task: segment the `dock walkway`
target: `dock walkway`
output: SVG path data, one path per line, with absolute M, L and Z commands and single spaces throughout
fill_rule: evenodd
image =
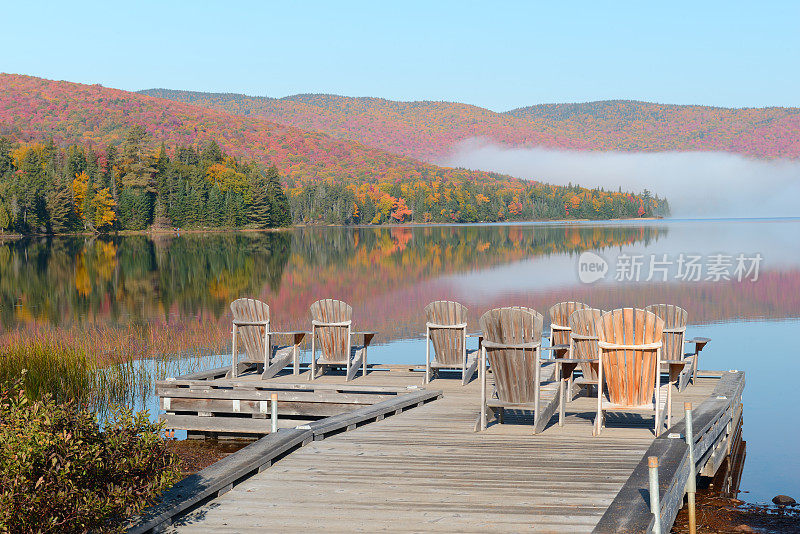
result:
M 642 419 L 629 414 L 609 415 L 601 437 L 591 436 L 596 399 L 580 396 L 568 404 L 565 425 L 560 428 L 555 420 L 542 434 L 533 435 L 530 418 L 522 414 L 507 414 L 504 424 L 493 424 L 485 432 L 474 432 L 480 401 L 478 380 L 463 387 L 459 378 L 434 380 L 428 387 L 443 391 L 442 398 L 385 419 L 305 445 L 187 515 L 176 519 L 168 532 L 351 532 L 355 531 L 428 532 L 589 532 L 594 529 L 654 442 L 651 417 Z M 423 374 L 409 369 L 378 370 L 348 383 L 368 386 L 423 387 Z M 682 418 L 683 401 L 693 401 L 696 407 L 709 398 L 720 381 L 718 377 L 701 378 L 682 393 L 673 395 L 673 425 Z M 333 384 L 344 382 L 342 376 L 323 376 L 312 383 Z M 287 375 L 266 382 L 304 382 L 306 377 Z

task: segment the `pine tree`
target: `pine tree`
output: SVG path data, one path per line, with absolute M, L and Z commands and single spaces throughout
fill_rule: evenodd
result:
M 69 187 L 62 181 L 58 180 L 55 187 L 48 192 L 46 200 L 46 204 L 49 217 L 49 228 L 51 233 L 62 233 L 71 230 L 74 224 L 75 218 L 75 209 L 71 192 Z
M 256 174 L 250 178 L 250 193 L 247 205 L 247 215 L 248 223 L 258 228 L 268 228 L 272 225 L 271 214 L 271 202 L 269 188 L 269 182 L 265 177 L 260 174 Z
M 292 221 L 290 206 L 287 198 L 280 183 L 280 176 L 277 168 L 274 165 L 267 170 L 266 178 L 269 184 L 268 191 L 268 195 L 270 202 L 270 224 L 274 227 L 282 227 L 289 226 Z

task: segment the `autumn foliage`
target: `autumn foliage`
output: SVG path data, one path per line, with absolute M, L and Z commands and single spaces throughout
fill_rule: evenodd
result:
M 294 223 L 375 224 L 405 222 L 488 222 L 510 220 L 579 218 L 595 219 L 663 215 L 669 213 L 667 202 L 646 192 L 642 195 L 573 186 L 554 186 L 492 173 L 442 167 L 351 141 L 281 125 L 261 117 L 236 114 L 103 87 L 51 81 L 33 77 L 2 74 L 0 78 L 0 133 L 18 144 L 61 147 L 69 143 L 97 156 L 97 167 L 106 169 L 107 156 L 115 150 L 119 190 L 108 175 L 104 179 L 111 199 L 100 188 L 88 189 L 94 203 L 75 210 L 88 209 L 91 216 L 81 215 L 86 224 L 114 225 L 112 211 L 123 228 L 142 229 L 161 220 L 183 225 L 238 226 L 249 224 L 245 211 L 229 207 L 246 203 L 247 189 L 240 164 L 234 162 L 244 160 L 275 167 L 285 183 Z M 199 152 L 213 142 L 221 155 L 203 167 L 204 183 L 180 181 L 170 191 L 190 197 L 201 186 L 202 207 L 184 212 L 180 202 L 167 201 L 168 193 L 158 189 L 166 184 L 158 182 L 158 152 L 140 149 L 145 139 L 165 145 L 168 158 L 177 158 L 180 146 Z M 9 218 L 29 227 L 28 215 L 34 213 L 32 206 L 19 206 L 0 190 L 0 230 Z M 446 119 L 434 113 L 436 106 L 428 102 L 415 112 L 430 112 L 430 123 L 423 129 L 434 134 L 447 123 L 461 124 L 458 114 L 448 113 Z M 220 216 L 195 221 L 195 214 L 225 212 Z M 389 105 L 378 100 L 366 102 L 367 108 Z M 318 98 L 307 98 L 307 105 L 319 106 Z M 407 124 L 412 130 L 421 126 L 413 120 Z M 133 131 L 139 132 L 133 142 L 129 139 Z M 343 103 L 341 113 L 351 112 Z M 12 167 L 22 171 L 21 161 Z

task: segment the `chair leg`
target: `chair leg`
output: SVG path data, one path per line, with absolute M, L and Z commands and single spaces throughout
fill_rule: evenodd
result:
M 312 380 L 316 378 L 316 362 L 315 341 L 315 337 L 312 331 L 311 355 L 311 371 L 308 380 Z
M 430 352 L 430 328 L 426 326 L 426 366 L 425 383 L 428 384 L 431 379 Z

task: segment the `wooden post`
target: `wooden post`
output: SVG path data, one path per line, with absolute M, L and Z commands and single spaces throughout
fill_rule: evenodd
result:
M 654 519 L 653 534 L 661 534 L 660 499 L 659 493 L 658 466 L 659 464 L 658 457 L 654 456 L 648 457 L 649 479 L 650 503 L 651 512 L 653 513 Z
M 540 417 L 540 396 L 541 374 L 541 348 L 538 347 L 534 349 L 535 364 L 534 373 L 534 381 L 536 382 L 534 392 L 534 432 L 537 421 Z
M 694 453 L 694 442 L 692 416 L 692 402 L 684 402 L 685 418 L 685 437 L 689 452 L 689 458 L 690 470 L 686 485 L 686 489 L 688 501 L 689 530 L 690 534 L 696 534 L 696 516 L 695 512 L 696 480 L 696 467 Z
M 277 393 L 271 393 L 271 432 L 276 433 L 278 429 L 278 408 L 277 401 L 278 397 Z

